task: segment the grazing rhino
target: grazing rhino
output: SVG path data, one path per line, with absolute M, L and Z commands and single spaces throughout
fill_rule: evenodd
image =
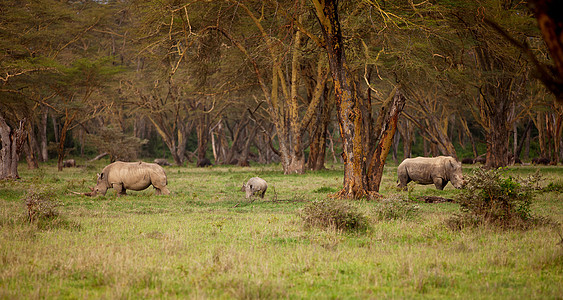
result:
M 126 189 L 138 191 L 146 189 L 152 184 L 156 190 L 155 195 L 168 195 L 170 192 L 167 187 L 167 177 L 163 168 L 157 164 L 141 162 L 125 162 L 117 161 L 105 167 L 98 175 L 97 180 L 97 184 L 90 195 L 100 194 L 105 195 L 108 188 L 114 188 L 117 192 L 118 196 L 126 195 Z
M 434 184 L 437 189 L 442 190 L 447 184 L 450 181 L 455 188 L 461 188 L 465 183 L 463 176 L 461 163 L 452 157 L 448 156 L 441 156 L 432 158 L 422 157 L 405 159 L 398 167 L 398 187 L 405 189 L 408 182 L 413 181 L 423 185 L 430 184 Z
M 68 168 L 72 167 L 76 167 L 76 161 L 74 159 L 71 159 L 67 160 L 63 160 L 63 167 Z
M 155 163 L 161 166 L 171 166 L 171 165 L 166 159 L 162 158 L 156 158 L 158 159 L 154 159 L 154 163 Z
M 263 198 L 268 186 L 266 181 L 264 179 L 257 177 L 253 177 L 249 179 L 247 183 L 242 185 L 241 191 L 247 192 L 246 193 L 246 197 L 247 199 L 254 195 L 256 193 L 260 192 L 260 197 Z

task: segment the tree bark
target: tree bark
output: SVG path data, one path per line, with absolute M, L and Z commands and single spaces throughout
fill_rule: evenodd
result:
M 63 161 L 66 153 L 65 152 L 64 146 L 66 139 L 67 134 L 70 127 L 70 126 L 76 117 L 76 112 L 69 116 L 68 111 L 65 114 L 65 120 L 63 126 L 61 127 L 58 148 L 58 171 L 62 171 L 63 169 Z
M 342 156 L 344 163 L 344 170 L 343 189 L 334 196 L 341 198 L 363 198 L 368 196 L 368 187 L 366 167 L 363 150 L 363 121 L 361 109 L 362 103 L 357 94 L 356 84 L 347 65 L 337 8 L 337 0 L 320 1 L 312 0 L 316 13 L 325 40 L 328 59 L 335 90 L 335 99 L 343 149 Z
M 27 142 L 24 146 L 24 150 L 26 155 L 26 160 L 28 168 L 29 169 L 36 169 L 39 167 L 37 159 L 35 155 L 35 150 L 37 145 L 33 128 L 34 126 L 30 123 L 32 122 L 28 122 L 27 138 Z
M 380 183 L 382 178 L 385 161 L 391 147 L 396 130 L 399 116 L 405 105 L 405 100 L 401 93 L 397 90 L 393 96 L 393 101 L 390 102 L 390 107 L 387 114 L 384 116 L 383 125 L 379 138 L 379 142 L 371 159 L 371 162 L 368 169 L 369 185 L 370 192 L 371 191 L 379 192 Z
M 310 127 L 310 134 L 311 142 L 309 147 L 310 149 L 309 155 L 307 163 L 307 168 L 310 170 L 321 170 L 325 168 L 324 166 L 326 154 L 326 146 L 328 130 L 328 125 L 330 121 L 331 104 L 328 100 L 328 95 L 324 94 L 322 104 L 318 108 L 316 116 Z
M 0 150 L 0 180 L 9 179 L 19 179 L 20 177 L 18 173 L 17 167 L 19 159 L 19 155 L 21 152 L 26 137 L 25 126 L 25 119 L 21 120 L 17 129 L 13 129 L 8 125 L 1 112 L 0 113 L 0 139 L 3 147 Z

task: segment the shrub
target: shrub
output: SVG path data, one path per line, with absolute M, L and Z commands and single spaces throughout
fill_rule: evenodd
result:
M 380 220 L 386 220 L 409 219 L 413 218 L 418 215 L 420 210 L 420 206 L 412 203 L 406 199 L 402 199 L 401 195 L 397 194 L 398 195 L 392 195 L 386 198 L 381 199 L 378 203 L 373 210 L 373 214 L 375 219 Z
M 503 169 L 486 170 L 482 169 L 475 169 L 472 175 L 467 176 L 467 184 L 457 196 L 456 201 L 461 205 L 461 213 L 448 220 L 448 225 L 452 228 L 461 228 L 467 226 L 477 226 L 483 224 L 488 224 L 503 228 L 526 228 L 533 223 L 534 219 L 531 214 L 530 207 L 534 196 L 534 192 L 537 188 L 540 177 L 537 173 L 524 179 L 512 176 L 506 177 L 502 177 Z
M 24 199 L 28 212 L 29 221 L 31 222 L 35 221 L 39 219 L 49 219 L 58 216 L 56 207 L 60 204 L 54 200 L 55 195 L 53 191 L 43 188 L 39 188 L 36 186 L 31 186 L 24 197 Z
M 301 210 L 300 215 L 306 226 L 312 227 L 311 226 L 340 231 L 364 231 L 368 229 L 369 225 L 367 218 L 362 213 L 358 211 L 357 207 L 348 201 L 342 200 L 327 199 L 325 200 L 315 201 L 306 206 Z
M 25 195 L 23 199 L 27 208 L 27 216 L 30 223 L 35 223 L 39 229 L 44 229 L 57 227 L 74 228 L 78 228 L 79 225 L 68 221 L 60 215 L 57 209 L 61 204 L 56 198 L 55 192 L 44 187 L 31 186 Z
M 547 186 L 542 189 L 542 192 L 563 192 L 563 184 L 561 183 L 554 183 L 552 182 L 547 185 Z

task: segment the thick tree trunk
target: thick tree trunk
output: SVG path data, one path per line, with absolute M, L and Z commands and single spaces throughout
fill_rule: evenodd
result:
M 25 129 L 25 119 L 19 122 L 19 127 L 16 129 L 11 128 L 6 122 L 1 112 L 0 115 L 0 139 L 3 147 L 0 150 L 0 180 L 9 179 L 19 179 L 20 177 L 18 173 L 17 167 L 19 159 L 19 154 L 21 153 L 23 145 L 25 141 L 26 134 Z
M 508 154 L 509 150 L 509 136 L 510 132 L 506 130 L 492 130 L 491 132 L 487 133 L 486 137 L 487 147 L 486 164 L 486 168 L 490 169 L 502 167 L 509 165 L 509 159 Z
M 380 183 L 382 178 L 384 165 L 391 146 L 393 142 L 393 138 L 397 128 L 398 119 L 405 105 L 405 100 L 401 93 L 397 90 L 393 96 L 393 101 L 390 102 L 390 107 L 386 110 L 388 113 L 384 117 L 382 125 L 383 125 L 378 138 L 379 142 L 376 147 L 368 168 L 369 190 L 372 191 L 379 192 Z
M 364 159 L 364 126 L 362 112 L 363 104 L 357 94 L 356 84 L 347 65 L 337 8 L 337 1 L 333 0 L 327 1 L 321 1 L 311 0 L 315 8 L 316 14 L 325 40 L 328 59 L 334 84 L 336 105 L 343 147 L 342 158 L 344 162 L 344 170 L 343 189 L 334 196 L 340 198 L 362 198 L 369 195 L 367 177 L 366 163 Z

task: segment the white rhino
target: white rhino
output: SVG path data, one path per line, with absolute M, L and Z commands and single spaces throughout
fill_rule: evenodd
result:
M 170 192 L 167 187 L 167 177 L 163 168 L 157 164 L 141 162 L 124 162 L 118 161 L 108 165 L 98 175 L 97 180 L 97 184 L 90 195 L 100 194 L 105 195 L 108 188 L 114 188 L 119 196 L 126 195 L 126 189 L 138 191 L 146 189 L 152 184 L 156 191 L 155 192 L 156 195 L 168 195 Z
M 455 158 L 448 156 L 439 156 L 433 158 L 421 157 L 405 159 L 398 167 L 397 171 L 398 177 L 398 187 L 405 189 L 408 182 L 413 181 L 423 185 L 434 184 L 437 189 L 442 190 L 447 184 L 450 181 L 455 188 L 461 188 L 465 183 L 462 172 L 462 165 Z
M 241 191 L 247 192 L 246 193 L 246 197 L 247 199 L 251 197 L 255 193 L 259 193 L 261 198 L 263 198 L 268 186 L 266 181 L 264 179 L 257 177 L 253 177 L 249 179 L 247 183 L 242 185 Z

